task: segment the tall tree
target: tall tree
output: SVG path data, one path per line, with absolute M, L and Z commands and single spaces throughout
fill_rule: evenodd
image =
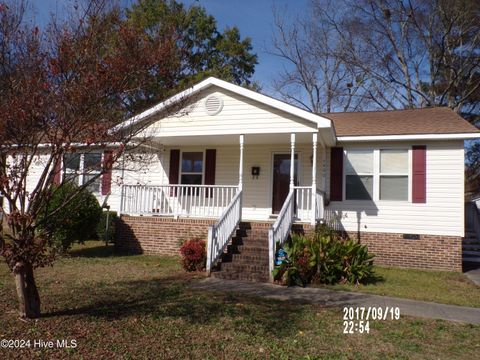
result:
M 40 300 L 33 269 L 52 263 L 54 256 L 49 247 L 50 235 L 41 230 L 48 221 L 74 200 L 77 195 L 113 166 L 116 161 L 131 144 L 130 140 L 144 129 L 140 127 L 126 131 L 111 131 L 130 114 L 125 99 L 143 91 L 153 73 L 159 78 L 169 79 L 176 73 L 177 61 L 174 35 L 164 34 L 162 41 L 151 42 L 144 34 L 115 16 L 105 15 L 104 2 L 91 0 L 81 15 L 63 24 L 51 23 L 45 32 L 23 19 L 26 7 L 21 3 L 0 4 L 0 193 L 3 199 L 2 209 L 8 229 L 0 234 L 0 251 L 15 278 L 21 316 L 32 318 L 40 316 Z M 100 172 L 92 176 L 57 208 L 45 213 L 51 198 L 63 185 L 54 185 L 55 178 L 59 175 L 63 154 L 78 150 L 79 143 L 83 152 L 107 148 L 114 144 L 109 157 L 105 159 Z M 28 177 L 32 164 L 39 162 L 45 167 L 36 177 Z M 167 85 L 156 90 L 159 98 L 167 96 L 171 89 Z M 33 182 L 33 186 L 27 187 L 27 182 Z
M 238 28 L 234 27 L 219 31 L 214 17 L 207 14 L 203 7 L 195 5 L 186 8 L 184 5 L 173 0 L 140 0 L 125 10 L 125 21 L 144 33 L 147 39 L 152 42 L 162 42 L 165 36 L 169 36 L 173 32 L 175 38 L 177 63 L 176 73 L 173 81 L 174 91 L 179 91 L 209 76 L 215 76 L 242 86 L 253 86 L 251 79 L 257 63 L 257 56 L 252 53 L 251 38 L 242 39 Z M 142 97 L 129 99 L 134 110 L 158 101 L 157 88 L 163 87 L 156 77 L 152 76 L 150 86 Z
M 275 34 L 269 52 L 285 61 L 287 65 L 274 80 L 274 88 L 281 97 L 286 101 L 315 113 L 328 112 L 336 110 L 355 110 L 361 108 L 362 102 L 358 95 L 362 82 L 364 72 L 346 63 L 338 56 L 344 45 L 337 35 L 337 29 L 326 22 L 318 20 L 316 14 L 310 13 L 303 17 L 289 18 L 286 12 L 274 8 L 274 18 Z M 335 16 L 336 10 L 335 4 L 324 2 L 324 10 Z
M 310 11 L 306 21 L 294 24 L 297 29 L 300 23 L 302 35 L 311 46 L 297 46 L 299 40 L 279 41 L 276 52 L 294 65 L 292 70 L 282 75 L 279 81 L 280 85 L 287 80 L 299 84 L 303 90 L 303 99 L 308 99 L 316 85 L 321 91 L 321 106 L 309 100 L 308 108 L 321 108 L 325 111 L 354 110 L 360 108 L 383 109 L 409 108 L 446 105 L 474 121 L 479 109 L 478 93 L 480 88 L 480 2 L 473 0 L 311 0 Z M 320 71 L 309 77 L 303 76 L 304 70 L 297 65 L 299 58 L 302 62 L 325 68 L 318 64 L 328 64 L 330 71 Z M 328 104 L 328 94 L 335 90 L 353 96 L 354 100 L 343 101 L 332 108 Z M 282 51 L 289 48 L 299 49 L 295 57 L 286 56 Z M 315 42 L 319 39 L 321 50 L 317 52 Z M 315 34 L 329 34 L 320 38 Z M 342 81 L 331 82 L 340 77 Z M 285 86 L 280 87 L 291 94 Z

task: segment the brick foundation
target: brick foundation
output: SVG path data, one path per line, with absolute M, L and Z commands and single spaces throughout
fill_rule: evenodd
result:
M 384 233 L 362 232 L 360 236 L 360 242 L 368 246 L 370 252 L 375 254 L 374 264 L 396 267 L 454 271 L 462 271 L 462 238 L 453 236 L 429 235 L 419 235 L 419 240 L 411 240 L 403 239 L 403 234 L 393 233 Z M 196 236 L 207 239 L 208 225 L 213 224 L 216 220 L 194 219 L 179 219 L 155 217 L 129 216 L 122 215 L 117 226 L 116 243 L 117 250 L 135 253 L 178 255 L 180 241 Z M 314 229 L 311 225 L 301 225 L 295 224 L 293 230 L 297 232 L 311 233 Z M 359 235 L 355 232 L 347 232 L 347 237 L 357 239 Z M 255 223 L 255 226 L 271 226 L 271 223 Z
M 454 271 L 462 272 L 462 238 L 453 236 L 431 235 L 419 235 L 419 240 L 413 240 L 403 239 L 403 234 L 393 233 L 376 233 L 362 232 L 360 235 L 360 243 L 367 245 L 370 252 L 375 253 L 375 258 L 374 262 L 379 265 L 408 268 Z M 359 234 L 355 233 L 348 233 L 350 238 L 357 239 Z
M 359 236 L 357 232 L 342 232 L 341 235 L 351 239 L 360 240 L 360 243 L 367 245 L 370 252 L 375 254 L 374 263 L 378 265 L 405 268 L 412 268 L 462 272 L 462 238 L 453 236 L 431 235 L 420 235 L 418 240 L 403 239 L 403 234 L 397 233 L 385 233 L 361 232 Z M 293 230 L 302 233 L 310 233 L 314 230 L 312 226 L 308 225 L 294 225 Z
M 122 215 L 119 220 L 116 230 L 116 239 L 115 243 L 116 249 L 122 252 L 170 255 L 179 255 L 180 243 L 182 241 L 196 236 L 207 239 L 208 229 L 208 225 L 213 224 L 215 220 L 195 219 L 178 219 L 147 216 L 130 216 Z

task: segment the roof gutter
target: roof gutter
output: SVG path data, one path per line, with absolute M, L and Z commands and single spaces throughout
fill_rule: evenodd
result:
M 341 136 L 337 137 L 337 142 L 355 142 L 378 141 L 393 141 L 416 140 L 458 140 L 475 139 L 480 138 L 480 132 L 475 133 L 468 133 L 446 134 L 421 134 L 399 135 L 383 135 L 361 136 Z

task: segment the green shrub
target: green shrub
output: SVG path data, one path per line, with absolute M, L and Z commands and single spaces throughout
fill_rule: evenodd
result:
M 304 286 L 309 283 L 333 284 L 338 283 L 362 283 L 373 277 L 373 255 L 369 254 L 367 247 L 352 240 L 341 239 L 330 227 L 324 225 L 316 229 L 313 235 L 308 236 L 293 234 L 290 240 L 285 244 L 284 249 L 288 255 L 288 260 L 283 262 L 280 266 L 276 267 L 273 274 L 275 280 L 287 285 L 297 285 Z
M 96 233 L 98 240 L 105 241 L 105 240 L 109 243 L 113 243 L 115 234 L 116 224 L 118 219 L 117 212 L 113 211 L 102 211 L 98 224 Z M 107 218 L 108 213 L 108 219 L 109 225 L 107 238 L 105 237 Z
M 69 249 L 74 242 L 82 242 L 95 237 L 102 210 L 95 196 L 87 190 L 78 193 L 71 202 L 66 205 L 62 210 L 53 216 L 49 217 L 41 227 L 40 231 L 44 233 L 49 240 L 51 246 L 61 251 L 65 251 Z M 41 213 L 39 219 L 41 222 L 49 214 L 60 206 L 77 191 L 77 186 L 71 183 L 65 183 L 58 187 L 53 187 L 51 199 L 48 205 Z

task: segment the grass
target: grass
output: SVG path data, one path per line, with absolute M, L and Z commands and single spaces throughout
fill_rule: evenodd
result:
M 201 274 L 186 274 L 180 269 L 177 258 L 146 256 L 115 256 L 112 251 L 92 242 L 85 247 L 76 249 L 70 258 L 61 259 L 52 267 L 38 270 L 37 277 L 42 299 L 43 317 L 35 321 L 21 322 L 13 311 L 16 305 L 14 283 L 5 266 L 0 264 L 0 339 L 40 339 L 44 340 L 75 339 L 79 345 L 74 349 L 0 349 L 0 357 L 7 359 L 41 358 L 70 359 L 114 358 L 119 359 L 215 359 L 219 358 L 238 359 L 372 359 L 379 358 L 464 359 L 477 357 L 480 346 L 480 326 L 404 317 L 397 321 L 371 322 L 371 334 L 343 335 L 342 309 L 295 303 L 287 303 L 242 295 L 214 293 L 190 289 L 189 283 L 196 280 Z
M 376 266 L 375 271 L 378 280 L 366 285 L 352 285 L 348 284 L 340 285 L 327 286 L 328 289 L 351 291 L 419 300 L 464 306 L 476 307 L 480 307 L 480 287 L 471 282 L 464 274 L 453 272 L 445 272 L 422 270 L 404 269 L 381 267 Z

